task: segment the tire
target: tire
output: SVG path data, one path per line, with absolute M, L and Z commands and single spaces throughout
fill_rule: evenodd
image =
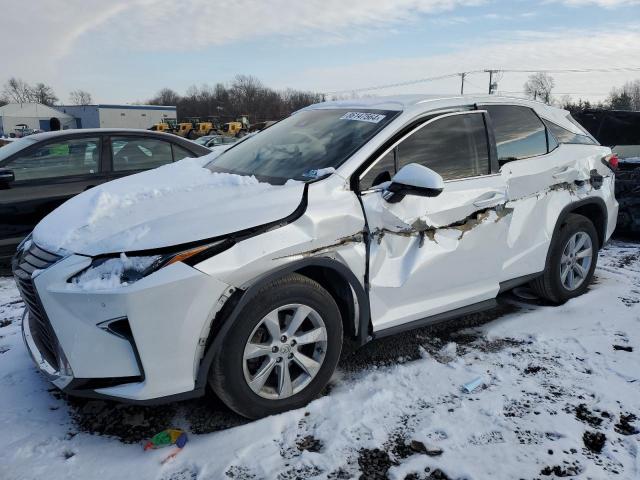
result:
M 572 298 L 582 295 L 587 289 L 592 279 L 596 265 L 599 246 L 598 234 L 592 222 L 584 216 L 576 214 L 569 214 L 565 222 L 555 234 L 551 244 L 547 265 L 542 275 L 531 282 L 531 287 L 538 296 L 554 304 L 561 304 Z M 563 268 L 563 254 L 570 251 L 569 243 L 571 239 L 578 239 L 578 245 L 583 238 L 583 234 L 589 238 L 584 240 L 591 243 L 591 254 L 573 258 L 564 256 L 565 264 L 569 266 L 569 273 L 564 280 L 562 276 Z M 572 260 L 582 266 L 582 258 L 590 258 L 588 268 L 581 268 L 587 274 L 581 278 L 570 271 L 578 272 L 577 268 L 570 267 Z M 568 284 L 572 274 L 576 280 L 574 288 L 569 288 Z M 584 255 L 581 251 L 578 255 Z
M 231 409 L 243 416 L 254 419 L 302 407 L 318 396 L 330 379 L 339 360 L 342 346 L 343 326 L 339 309 L 333 297 L 320 285 L 307 277 L 297 274 L 290 274 L 265 285 L 252 297 L 235 318 L 233 324 L 223 326 L 213 345 L 216 349 L 209 375 L 209 384 L 221 400 Z M 298 311 L 304 319 L 295 335 L 289 335 L 283 344 L 282 338 L 275 340 L 270 332 L 280 331 L 280 335 L 291 334 L 287 330 Z M 321 325 L 325 328 L 324 341 L 318 332 L 322 332 Z M 317 337 L 321 341 L 301 344 Z M 265 378 L 264 386 L 260 386 L 260 378 Z M 266 327 L 275 328 L 277 324 L 280 330 L 270 330 Z M 266 371 L 271 368 L 267 375 L 257 375 Z M 257 357 L 250 359 L 255 349 Z M 291 379 L 289 383 L 282 379 L 287 377 Z M 315 332 L 310 336 L 302 336 L 310 332 Z M 312 311 L 304 316 L 308 308 Z M 287 374 L 282 368 L 287 366 Z M 311 367 L 301 368 L 303 364 Z

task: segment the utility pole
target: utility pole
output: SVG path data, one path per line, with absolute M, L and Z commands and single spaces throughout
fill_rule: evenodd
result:
M 489 84 L 488 93 L 491 94 L 492 94 L 497 85 L 494 85 L 493 80 L 493 74 L 498 72 L 498 70 L 485 70 L 485 72 L 489 73 Z
M 461 87 L 460 94 L 463 95 L 464 93 L 464 82 L 466 74 L 465 72 L 459 74 L 461 78 Z

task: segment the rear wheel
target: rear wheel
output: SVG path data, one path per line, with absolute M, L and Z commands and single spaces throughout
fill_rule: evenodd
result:
M 570 214 L 552 241 L 548 263 L 542 276 L 534 280 L 531 284 L 534 291 L 541 297 L 553 303 L 559 304 L 582 294 L 586 291 L 591 280 L 596 266 L 599 245 L 597 232 L 592 222 L 586 217 L 576 214 Z
M 318 395 L 328 382 L 338 362 L 342 343 L 342 321 L 338 307 L 331 295 L 316 282 L 299 274 L 293 274 L 267 284 L 242 310 L 229 328 L 223 329 L 209 376 L 209 382 L 216 394 L 234 411 L 249 418 L 257 418 L 304 406 Z

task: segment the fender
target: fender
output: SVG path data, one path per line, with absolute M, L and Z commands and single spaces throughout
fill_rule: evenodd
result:
M 602 248 L 604 244 L 606 233 L 606 227 L 608 215 L 608 211 L 604 200 L 598 197 L 592 197 L 570 203 L 564 207 L 558 216 L 553 232 L 547 253 L 545 263 L 545 269 L 549 262 L 551 253 L 551 243 L 556 236 L 560 228 L 563 224 L 570 213 L 572 213 L 577 209 L 586 205 L 597 205 L 602 212 L 604 219 L 604 225 L 594 225 L 598 231 L 600 238 L 598 239 L 600 244 L 598 248 Z M 600 228 L 604 233 L 600 236 Z
M 222 338 L 232 327 L 239 314 L 247 303 L 256 296 L 262 286 L 276 279 L 306 267 L 321 267 L 333 270 L 347 281 L 355 293 L 359 309 L 359 319 L 355 318 L 356 326 L 368 325 L 370 317 L 370 308 L 368 295 L 359 280 L 349 268 L 340 262 L 330 257 L 312 257 L 290 263 L 270 271 L 258 277 L 250 286 L 243 290 L 236 290 L 212 321 L 212 325 L 207 342 L 207 348 L 198 368 L 195 384 L 195 390 L 203 392 L 207 382 L 207 376 L 215 353 Z M 359 327 L 357 335 L 358 345 L 364 344 L 368 338 L 368 331 L 363 331 Z

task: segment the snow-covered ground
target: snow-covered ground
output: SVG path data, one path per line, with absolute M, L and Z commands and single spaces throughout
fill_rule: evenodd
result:
M 434 335 L 423 329 L 372 344 L 344 358 L 329 391 L 306 408 L 249 423 L 233 415 L 212 398 L 161 407 L 130 407 L 107 402 L 65 399 L 37 373 L 23 346 L 19 327 L 23 307 L 11 278 L 0 278 L 0 479 L 173 479 L 177 480 L 333 478 L 454 479 L 526 479 L 555 477 L 639 479 L 640 475 L 640 421 L 633 416 L 640 416 L 640 249 L 638 244 L 613 242 L 601 254 L 596 280 L 588 294 L 555 308 L 507 297 L 507 303 L 486 318 L 495 318 L 474 331 Z M 161 464 L 169 449 L 142 452 L 141 440 L 171 425 L 189 431 L 190 442 L 174 460 Z M 471 393 L 463 393 L 461 385 L 481 376 L 483 385 Z

